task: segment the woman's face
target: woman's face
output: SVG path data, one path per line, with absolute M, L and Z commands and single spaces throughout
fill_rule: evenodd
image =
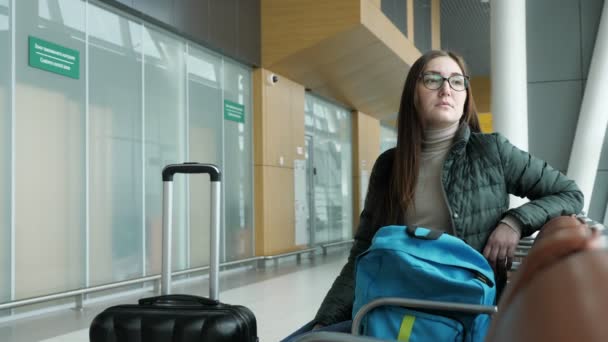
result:
M 463 114 L 464 106 L 467 96 L 467 89 L 461 89 L 468 85 L 468 80 L 461 77 L 463 73 L 457 62 L 452 59 L 452 58 L 445 56 L 435 58 L 428 62 L 422 74 L 427 76 L 418 80 L 416 88 L 415 101 L 415 106 L 427 128 L 435 129 L 439 129 L 447 127 L 459 121 Z M 452 85 L 461 91 L 454 90 L 450 85 L 448 81 L 441 78 L 449 78 L 453 76 L 457 76 L 452 78 Z M 428 88 L 438 88 L 434 90 Z

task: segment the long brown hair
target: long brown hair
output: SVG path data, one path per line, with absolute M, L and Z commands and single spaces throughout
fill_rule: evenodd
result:
M 414 204 L 415 188 L 418 180 L 421 154 L 421 148 L 424 129 L 424 123 L 415 105 L 415 98 L 417 82 L 429 61 L 439 57 L 450 57 L 459 65 L 464 75 L 469 75 L 463 58 L 454 53 L 440 50 L 432 50 L 421 56 L 412 66 L 406 79 L 402 94 L 397 122 L 398 136 L 388 191 L 385 195 L 385 210 L 388 209 L 388 214 L 386 223 L 398 223 L 399 219 L 410 206 Z M 460 123 L 466 122 L 473 132 L 481 132 L 471 86 L 468 86 L 463 115 L 460 119 Z

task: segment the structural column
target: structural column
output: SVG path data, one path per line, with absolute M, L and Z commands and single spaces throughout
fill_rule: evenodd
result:
M 526 25 L 526 5 L 525 0 L 492 0 L 491 5 L 491 53 L 492 83 L 492 98 L 493 128 L 508 138 L 514 145 L 523 150 L 528 151 L 528 123 L 527 82 Z M 511 207 L 517 207 L 527 201 L 511 195 Z
M 585 196 L 584 211 L 588 211 L 597 173 L 603 143 L 608 123 L 608 112 L 605 105 L 606 91 L 606 84 L 608 84 L 608 2 L 605 0 L 598 29 L 593 53 L 587 79 L 575 135 L 568 166 L 568 176 L 575 180 Z
M 526 25 L 525 0 L 492 0 L 491 5 L 491 51 L 492 73 L 492 109 L 494 130 L 505 135 L 515 146 L 528 151 L 527 78 L 526 41 Z

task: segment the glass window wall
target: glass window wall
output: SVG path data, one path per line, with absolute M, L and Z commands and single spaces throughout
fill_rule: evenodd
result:
M 133 90 L 142 89 L 142 77 L 141 58 L 142 54 L 141 37 L 142 26 L 128 19 L 91 4 L 88 8 L 89 28 L 89 144 L 90 238 L 93 247 L 90 251 L 90 285 L 97 285 L 136 277 L 142 274 L 143 202 L 142 191 L 143 159 L 142 93 Z M 136 27 L 135 36 L 122 37 L 126 27 Z
M 77 0 L 50 0 L 18 1 L 0 0 L 0 160 L 4 166 L 0 171 L 0 302 L 38 296 L 160 273 L 161 264 L 162 186 L 161 171 L 165 164 L 192 161 L 218 164 L 223 169 L 224 199 L 224 261 L 253 257 L 253 182 L 251 69 L 98 2 Z M 174 189 L 174 270 L 208 265 L 209 237 L 209 177 L 187 177 L 176 175 Z M 73 78 L 29 66 L 29 36 L 78 51 L 80 60 L 78 64 L 79 77 Z M 244 120 L 237 122 L 223 118 L 225 100 L 243 106 Z
M 159 273 L 161 268 L 162 188 L 160 181 L 161 169 L 168 164 L 186 162 L 186 108 L 185 51 L 185 44 L 176 38 L 144 25 L 143 47 L 144 53 L 144 89 L 145 171 L 145 182 L 147 273 Z M 174 201 L 173 212 L 173 269 L 178 270 L 187 267 L 186 228 L 186 212 L 188 208 L 186 200 L 186 176 L 177 174 L 174 179 L 173 192 Z
M 223 129 L 222 106 L 222 60 L 219 56 L 195 47 L 190 47 L 188 57 L 188 101 L 189 123 L 189 159 L 194 161 L 213 163 L 223 167 L 222 134 Z M 191 267 L 197 267 L 209 264 L 210 236 L 210 189 L 209 177 L 203 177 L 193 177 L 189 179 L 189 188 L 191 208 L 190 216 L 190 239 L 189 243 Z
M 225 255 L 227 260 L 236 260 L 253 255 L 253 191 L 252 187 L 253 181 L 253 166 L 252 131 L 246 127 L 252 124 L 252 113 L 251 74 L 249 70 L 235 63 L 230 64 L 224 63 L 224 80 L 225 84 L 224 101 L 238 104 L 242 106 L 244 111 L 243 123 L 233 120 L 224 120 L 224 143 L 225 151 L 224 174 L 226 178 L 234 181 L 224 183 L 226 197 L 224 205 L 225 211 L 225 224 L 224 235 L 226 243 Z
M 11 31 L 9 18 L 11 10 L 9 0 L 0 0 L 0 51 L 4 51 L 0 55 L 0 166 L 0 211 L 0 301 L 5 301 L 10 300 L 11 296 L 11 166 L 11 152 L 12 148 L 11 115 L 12 84 L 11 61 Z
M 80 63 L 80 79 L 75 79 L 30 67 L 28 63 L 28 38 L 33 36 L 80 52 L 80 61 L 86 60 L 85 39 L 85 2 L 78 0 L 58 1 L 15 1 L 15 61 L 16 83 L 14 91 L 15 110 L 14 183 L 15 234 L 14 238 L 15 288 L 15 300 L 85 286 L 85 280 L 85 173 L 86 133 L 85 129 L 86 95 L 87 76 L 84 71 L 84 63 Z
M 397 135 L 396 128 L 389 124 L 381 123 L 380 128 L 380 154 L 391 148 L 396 147 L 397 143 Z
M 315 169 L 313 198 L 315 218 L 313 224 L 315 244 L 344 240 L 352 237 L 352 138 L 351 114 L 348 110 L 315 96 L 307 93 L 305 100 L 305 119 L 306 133 L 313 137 L 312 141 L 313 159 L 312 164 Z

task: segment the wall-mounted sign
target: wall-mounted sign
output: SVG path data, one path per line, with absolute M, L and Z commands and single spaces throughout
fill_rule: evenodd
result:
M 224 100 L 224 119 L 242 123 L 246 122 L 245 121 L 245 106 L 228 100 Z
M 71 49 L 31 36 L 29 36 L 29 66 L 58 74 L 76 79 L 79 79 L 80 64 L 79 51 Z

